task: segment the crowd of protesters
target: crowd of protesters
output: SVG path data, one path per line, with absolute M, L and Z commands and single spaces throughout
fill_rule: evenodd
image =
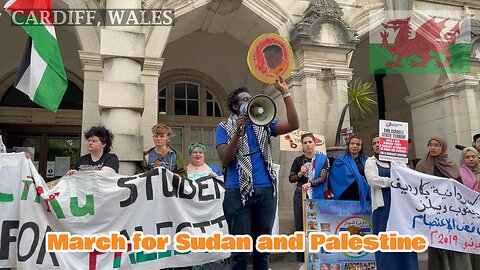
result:
M 254 241 L 262 234 L 271 234 L 275 215 L 278 195 L 277 182 L 280 180 L 273 165 L 270 137 L 285 134 L 299 128 L 299 122 L 296 110 L 287 85 L 280 76 L 274 85 L 283 98 L 286 110 L 286 120 L 273 120 L 266 128 L 253 125 L 247 116 L 241 114 L 240 109 L 242 105 L 248 103 L 252 97 L 247 88 L 238 88 L 229 95 L 227 101 L 231 114 L 226 121 L 220 123 L 216 129 L 215 146 L 220 160 L 225 170 L 224 181 L 225 193 L 223 208 L 230 235 L 250 235 Z M 364 154 L 364 140 L 355 134 L 347 140 L 346 151 L 330 163 L 328 157 L 315 151 L 315 137 L 311 132 L 301 135 L 301 141 L 303 153 L 293 161 L 288 178 L 289 182 L 295 184 L 293 203 L 295 231 L 304 231 L 304 225 L 302 192 L 306 192 L 308 198 L 359 201 L 361 208 L 365 209 L 371 205 L 373 213 L 372 220 L 374 234 L 385 231 L 392 202 L 390 192 L 390 162 L 379 160 L 380 144 L 378 135 L 374 135 L 369 142 L 373 151 L 373 156 L 367 158 Z M 180 177 L 192 180 L 207 176 L 215 178 L 222 176 L 222 172 L 212 164 L 205 163 L 205 146 L 200 142 L 192 142 L 188 148 L 188 164 L 179 150 L 175 149 L 169 145 L 172 134 L 171 128 L 164 124 L 157 124 L 151 128 L 154 146 L 144 153 L 143 158 L 138 167 L 138 174 L 158 167 L 164 167 Z M 410 160 L 408 164 L 400 164 L 422 173 L 456 180 L 473 190 L 480 191 L 480 166 L 479 162 L 480 134 L 475 134 L 471 147 L 462 147 L 460 166 L 448 158 L 446 139 L 438 134 L 430 138 L 426 146 L 428 151 L 423 158 Z M 82 156 L 67 175 L 72 175 L 78 171 L 93 170 L 105 171 L 118 173 L 119 165 L 118 157 L 112 153 L 113 134 L 103 126 L 95 126 L 85 132 L 89 154 Z M 433 270 L 466 269 L 480 269 L 479 256 L 470 254 L 430 247 L 428 251 L 428 269 Z M 375 256 L 377 269 L 406 269 L 413 270 L 418 269 L 417 253 L 376 252 Z M 227 267 L 231 269 L 246 269 L 251 254 L 253 269 L 269 270 L 269 253 L 254 250 L 252 254 L 241 252 L 232 252 Z M 305 269 L 303 253 L 297 253 L 297 259 L 300 269 Z M 200 265 L 177 269 L 207 269 Z M 227 261 L 220 261 L 216 263 L 226 266 Z

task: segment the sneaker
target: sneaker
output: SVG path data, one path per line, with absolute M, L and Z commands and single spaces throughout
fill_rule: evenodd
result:
M 299 270 L 305 270 L 305 264 L 303 263 L 299 263 Z

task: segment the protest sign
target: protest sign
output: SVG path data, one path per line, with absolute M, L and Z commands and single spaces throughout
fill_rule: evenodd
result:
M 295 151 L 302 152 L 302 147 L 301 136 L 309 131 L 296 130 L 286 134 L 280 136 L 280 151 Z M 313 134 L 315 138 L 315 145 L 316 143 L 315 151 L 321 153 L 326 154 L 326 148 L 325 139 L 324 135 L 317 134 Z
M 425 236 L 429 242 L 429 246 L 462 252 L 480 254 L 480 229 L 479 225 L 480 217 L 480 194 L 466 187 L 457 181 L 452 179 L 442 178 L 421 173 L 393 164 L 391 171 L 392 184 L 391 189 L 392 202 L 386 231 L 397 231 L 404 234 Z
M 306 199 L 304 202 L 304 208 L 306 212 L 306 221 L 305 226 L 307 236 L 314 232 L 321 232 L 327 235 L 337 234 L 347 231 L 352 235 L 358 235 L 363 236 L 373 233 L 371 218 L 371 206 L 362 211 L 359 201 L 318 200 Z M 318 252 L 311 252 L 307 248 L 306 260 L 307 270 L 320 269 L 375 269 L 375 259 L 373 253 L 362 252 L 326 252 L 323 248 Z
M 61 179 L 55 187 L 48 189 L 46 184 L 36 170 L 32 162 L 24 157 L 24 153 L 14 154 L 0 154 L 0 200 L 2 211 L 0 215 L 1 229 L 0 268 L 47 269 L 151 269 L 199 265 L 228 257 L 229 252 L 198 252 L 182 253 L 175 251 L 172 243 L 165 252 L 132 252 L 130 245 L 126 252 L 48 252 L 45 245 L 47 232 L 68 232 L 73 235 L 107 235 L 111 232 L 118 232 L 129 240 L 134 232 L 139 231 L 151 235 L 163 235 L 173 237 L 176 232 L 187 232 L 193 235 L 211 234 L 216 231 L 228 235 L 228 229 L 223 213 L 222 205 L 224 194 L 223 179 L 214 179 L 205 177 L 194 180 L 182 179 L 161 167 L 145 173 L 133 176 L 123 176 L 115 173 L 94 171 L 77 173 Z
M 247 59 L 248 66 L 252 74 L 260 81 L 266 83 L 273 84 L 278 76 L 280 76 L 285 79 L 290 75 L 293 64 L 293 53 L 290 44 L 282 37 L 277 34 L 271 33 L 267 33 L 256 38 L 252 43 L 248 52 Z
M 390 161 L 408 163 L 408 123 L 385 120 L 380 120 L 379 127 L 380 146 L 380 150 L 379 159 L 385 161 Z

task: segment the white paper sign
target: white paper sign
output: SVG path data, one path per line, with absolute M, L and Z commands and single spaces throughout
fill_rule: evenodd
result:
M 69 170 L 70 166 L 70 157 L 55 157 L 54 174 L 56 176 L 63 176 Z
M 53 178 L 55 175 L 55 161 L 47 161 L 46 173 L 46 177 L 49 178 Z
M 380 120 L 379 125 L 380 149 L 379 159 L 384 161 L 388 161 L 408 163 L 408 123 L 404 122 L 399 122 L 387 120 Z

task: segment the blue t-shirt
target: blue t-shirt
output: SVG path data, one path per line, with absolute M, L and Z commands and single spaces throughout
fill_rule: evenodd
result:
M 161 158 L 159 163 L 157 167 L 163 167 L 172 172 L 173 172 L 177 171 L 176 156 L 176 152 L 171 149 L 169 149 L 168 153 L 162 158 Z M 153 167 L 155 163 L 160 158 L 160 154 L 159 154 L 154 150 L 156 149 L 152 149 L 148 154 L 148 161 L 146 165 L 147 170 L 151 170 Z
M 253 188 L 272 187 L 272 180 L 267 170 L 266 164 L 260 151 L 254 130 L 251 122 L 249 122 L 246 131 L 246 135 L 248 136 L 249 152 L 254 154 L 250 155 L 253 171 Z M 234 189 L 239 189 L 239 174 L 236 167 L 237 163 L 236 159 L 233 159 L 230 164 L 225 182 L 225 188 Z M 228 144 L 228 138 L 226 130 L 218 124 L 216 131 L 216 147 L 222 144 Z M 276 136 L 276 127 L 279 121 L 276 118 L 268 127 L 270 130 L 272 136 Z

